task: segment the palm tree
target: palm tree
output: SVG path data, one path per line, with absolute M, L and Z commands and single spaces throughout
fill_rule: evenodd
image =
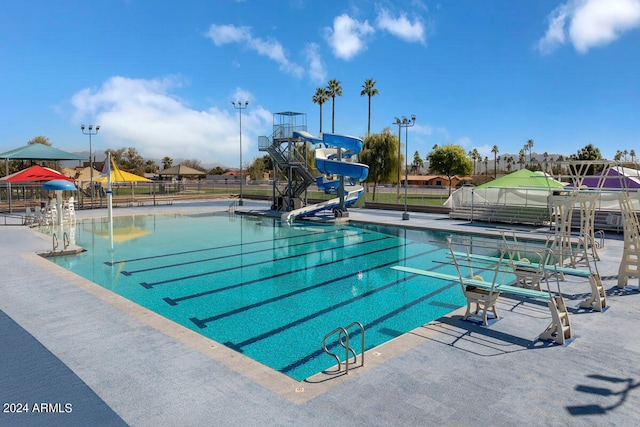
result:
M 484 159 L 485 171 L 485 177 L 488 177 L 488 158 L 486 155 Z
M 631 149 L 629 153 L 631 157 L 631 162 L 635 164 L 635 157 L 636 155 L 635 150 Z
M 529 139 L 527 142 L 526 147 L 527 148 L 529 149 L 530 157 L 529 161 L 531 165 L 532 157 L 532 148 L 534 144 L 534 140 L 533 139 Z
M 510 172 L 511 170 L 511 166 L 514 160 L 515 159 L 511 156 L 510 156 L 506 158 L 506 166 L 507 172 Z
M 334 127 L 335 121 L 335 96 L 342 96 L 342 88 L 339 81 L 335 79 L 331 79 L 328 83 L 326 90 L 328 95 L 332 100 L 332 133 L 336 132 L 335 131 Z
M 520 169 L 523 169 L 526 161 L 525 156 L 525 149 L 522 149 L 519 151 L 518 162 L 520 165 Z M 525 147 L 526 149 L 526 146 Z
M 476 170 L 476 161 L 480 161 L 481 159 L 481 157 L 477 149 L 475 147 L 472 152 L 473 159 L 474 173 L 475 174 L 480 172 Z
M 165 156 L 162 160 L 163 165 L 163 169 L 170 169 L 173 163 L 173 159 L 171 157 L 167 156 Z
M 320 134 L 322 134 L 322 121 L 323 105 L 329 98 L 327 91 L 324 87 L 318 87 L 312 99 L 313 103 L 319 104 L 320 112 L 320 122 L 319 124 Z
M 494 179 L 497 178 L 497 154 L 499 151 L 497 144 L 496 146 L 495 144 L 492 148 L 491 152 L 494 154 Z
M 362 90 L 360 94 L 362 96 L 368 96 L 368 118 L 367 137 L 370 133 L 370 128 L 371 106 L 371 98 L 379 93 L 375 86 L 376 82 L 371 79 L 366 79 L 362 86 Z

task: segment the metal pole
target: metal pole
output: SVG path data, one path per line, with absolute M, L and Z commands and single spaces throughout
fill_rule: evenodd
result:
M 408 180 L 408 126 L 405 125 L 405 180 L 404 187 L 405 191 L 404 200 L 404 212 L 402 218 L 404 220 L 409 220 L 409 215 L 407 209 L 407 202 Z
M 240 101 L 234 102 L 232 100 L 232 104 L 235 109 L 239 110 L 239 133 L 240 155 L 240 192 L 238 206 L 243 206 L 243 182 L 244 178 L 243 175 L 242 152 L 242 110 L 246 109 L 248 105 L 249 101 L 244 101 L 244 104 Z
M 399 193 L 400 184 L 401 164 L 401 122 L 399 118 L 395 118 L 395 122 L 398 126 L 398 162 L 397 183 L 397 200 L 398 202 L 400 196 Z
M 90 124 L 87 131 L 85 131 L 85 125 L 82 123 L 81 128 L 82 134 L 89 135 L 90 155 L 90 187 L 91 205 L 91 209 L 93 209 L 94 199 L 93 176 L 93 166 L 92 145 L 92 135 L 97 135 L 100 128 L 100 124 L 95 126 L 95 131 L 93 131 L 94 127 Z
M 415 115 L 411 115 L 411 119 L 409 119 L 404 115 L 401 121 L 397 116 L 394 123 L 398 125 L 398 138 L 399 142 L 398 147 L 398 177 L 397 196 L 399 201 L 400 173 L 401 164 L 400 160 L 401 152 L 400 146 L 401 128 L 404 127 L 406 132 L 405 141 L 405 179 L 404 186 L 405 190 L 404 203 L 404 211 L 402 217 L 403 220 L 409 220 L 409 215 L 407 210 L 408 184 L 408 127 L 412 127 L 415 123 L 416 118 Z

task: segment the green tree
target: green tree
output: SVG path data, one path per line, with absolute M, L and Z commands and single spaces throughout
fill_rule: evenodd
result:
M 171 168 L 173 164 L 173 160 L 171 157 L 167 156 L 166 156 L 162 159 L 163 169 L 167 169 Z
M 334 126 L 335 124 L 335 96 L 342 96 L 342 88 L 339 80 L 331 79 L 328 83 L 326 90 L 328 95 L 332 100 L 332 133 L 336 132 Z
M 494 179 L 497 178 L 497 154 L 499 151 L 497 144 L 496 146 L 495 144 L 492 148 L 491 152 L 494 154 Z
M 253 163 L 247 168 L 247 172 L 248 172 L 252 181 L 260 181 L 264 180 L 264 173 L 266 169 L 263 156 L 258 158 L 254 159 Z
M 158 165 L 152 160 L 147 160 L 145 163 L 145 173 L 156 173 L 159 169 Z
M 430 172 L 447 176 L 449 180 L 449 196 L 452 191 L 452 177 L 457 175 L 460 176 L 466 176 L 471 174 L 473 170 L 473 164 L 466 156 L 463 148 L 458 145 L 445 145 L 434 150 L 428 155 Z
M 320 115 L 319 130 L 321 135 L 323 126 L 322 127 L 323 119 L 322 121 L 323 113 L 323 104 L 330 99 L 326 88 L 322 87 L 318 87 L 312 99 L 313 103 L 317 104 L 319 105 Z
M 472 151 L 473 167 L 473 174 L 479 173 L 479 172 L 476 167 L 476 162 L 481 160 L 481 156 L 479 152 L 475 147 Z
M 143 158 L 134 147 L 129 147 L 127 148 L 121 148 L 117 150 L 109 149 L 105 150 L 105 153 L 111 153 L 111 157 L 119 168 L 125 171 L 142 176 L 145 170 L 145 163 Z
M 518 159 L 518 164 L 520 164 L 520 169 L 523 169 L 526 162 L 526 158 L 525 149 L 521 149 L 519 152 Z
M 377 88 L 375 88 L 376 82 L 371 79 L 366 79 L 362 86 L 362 90 L 360 94 L 362 96 L 368 96 L 368 116 L 367 137 L 370 133 L 371 115 L 371 98 L 379 93 Z
M 380 134 L 372 134 L 365 138 L 362 151 L 359 154 L 359 161 L 369 166 L 369 172 L 367 182 L 374 182 L 373 201 L 375 200 L 377 185 L 383 182 L 391 182 L 394 178 L 396 174 L 398 165 L 397 152 L 399 142 L 397 137 L 391 133 L 390 127 L 386 127 Z
M 228 172 L 228 169 L 225 169 L 219 166 L 217 166 L 213 168 L 207 173 L 210 175 L 223 175 L 224 173 Z
M 412 164 L 411 169 L 413 173 L 418 173 L 419 170 L 424 167 L 424 163 L 418 151 L 416 150 L 414 154 L 414 158 Z
M 592 144 L 588 144 L 580 150 L 578 150 L 577 154 L 569 156 L 570 160 L 587 161 L 594 161 L 603 159 L 599 149 Z M 569 165 L 570 175 L 579 174 L 591 175 L 597 173 L 603 170 L 604 165 L 590 165 L 586 168 L 586 172 L 582 172 L 584 168 L 580 168 L 575 166 Z
M 51 146 L 52 145 L 50 141 L 47 137 L 40 135 L 30 140 L 27 144 L 29 145 L 38 144 L 42 144 L 47 146 Z
M 529 161 L 531 165 L 532 155 L 532 148 L 534 145 L 534 141 L 533 139 L 529 139 L 526 144 L 525 146 L 525 150 L 527 147 L 529 150 Z

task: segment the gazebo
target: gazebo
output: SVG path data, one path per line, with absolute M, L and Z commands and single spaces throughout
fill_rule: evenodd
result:
M 173 167 L 158 171 L 157 173 L 161 180 L 163 176 L 167 176 L 176 177 L 179 179 L 183 177 L 196 178 L 201 178 L 206 176 L 206 172 L 201 171 L 184 165 L 178 165 Z

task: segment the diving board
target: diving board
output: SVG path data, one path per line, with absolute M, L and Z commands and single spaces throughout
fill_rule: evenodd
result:
M 601 312 L 607 306 L 606 295 L 602 281 L 599 274 L 585 270 L 569 267 L 547 264 L 540 264 L 540 268 L 550 273 L 561 274 L 584 278 L 588 279 L 591 290 L 591 296 L 580 303 L 580 308 L 589 308 Z M 454 252 L 454 256 L 467 256 L 472 259 L 480 261 L 491 262 L 491 263 L 499 261 L 504 264 L 510 264 L 514 267 L 531 268 L 535 268 L 539 265 L 528 261 L 512 260 L 501 258 L 482 255 Z
M 485 294 L 485 298 L 480 300 L 480 304 L 484 303 L 482 316 L 484 325 L 487 325 L 487 310 L 492 310 L 496 317 L 495 305 L 497 298 L 501 293 L 539 299 L 546 300 L 551 314 L 552 320 L 549 326 L 538 337 L 543 340 L 550 340 L 559 344 L 564 345 L 566 339 L 571 338 L 572 332 L 567 309 L 562 296 L 548 291 L 541 291 L 497 283 L 495 279 L 490 283 L 477 278 L 467 278 L 433 271 L 401 266 L 391 266 L 392 269 L 408 273 L 430 277 L 451 282 L 455 281 L 460 283 L 464 294 L 467 299 L 467 310 L 464 317 L 465 321 L 470 316 L 470 307 L 472 303 L 478 304 L 478 298 Z M 483 293 L 477 293 L 478 289 L 483 290 Z M 476 314 L 480 306 L 477 305 Z M 454 263 L 458 266 L 454 257 Z

